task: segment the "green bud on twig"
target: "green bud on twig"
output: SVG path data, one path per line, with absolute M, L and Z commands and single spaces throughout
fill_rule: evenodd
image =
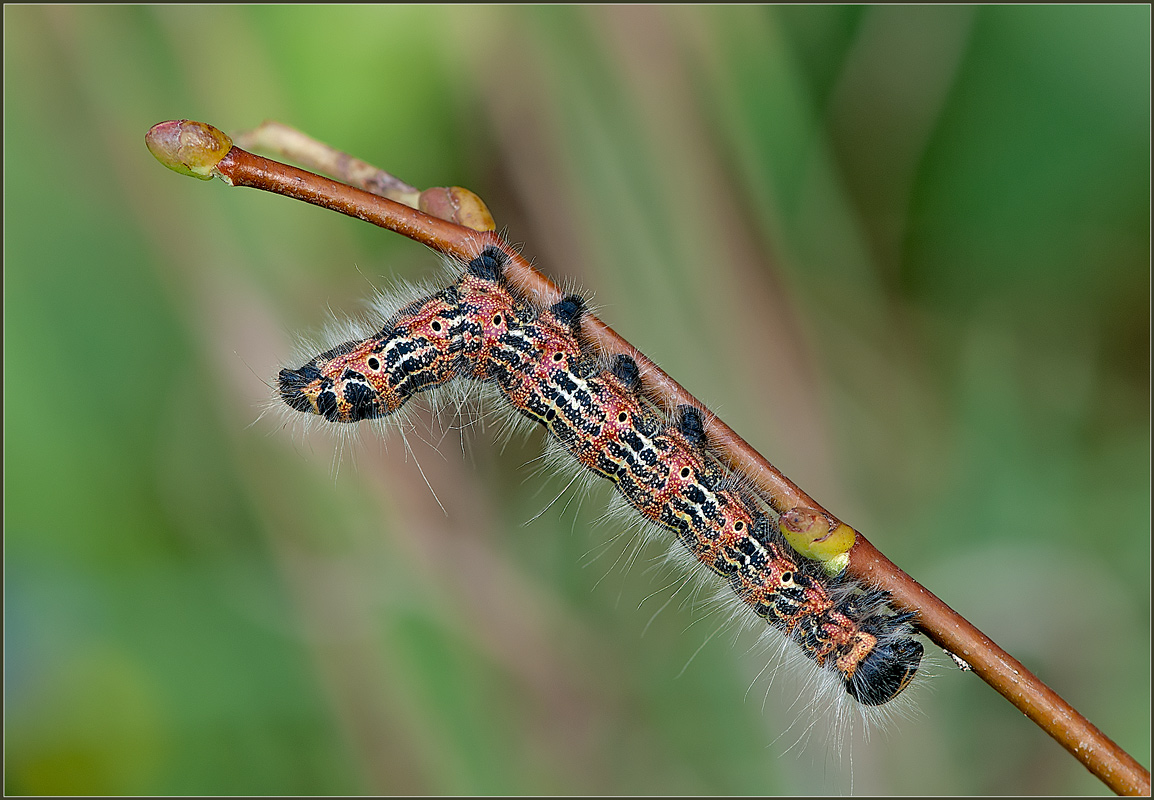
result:
M 211 180 L 216 166 L 232 148 L 232 141 L 226 134 L 213 126 L 189 120 L 164 121 L 152 127 L 146 135 L 146 146 L 159 162 L 176 172 L 204 180 Z

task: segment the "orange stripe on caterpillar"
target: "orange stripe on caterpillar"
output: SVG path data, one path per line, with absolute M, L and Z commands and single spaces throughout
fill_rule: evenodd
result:
M 924 650 L 912 636 L 911 614 L 893 613 L 884 592 L 862 588 L 848 579 L 828 576 L 819 563 L 797 556 L 755 497 L 709 455 L 700 409 L 682 405 L 669 420 L 645 399 L 636 362 L 618 355 L 609 366 L 589 352 L 580 335 L 585 303 L 578 295 L 568 295 L 547 309 L 538 308 L 506 285 L 503 274 L 506 255 L 492 247 L 472 261 L 454 284 L 398 310 L 374 336 L 333 347 L 297 369 L 280 370 L 280 397 L 291 408 L 336 422 L 352 422 L 392 415 L 412 396 L 461 377 L 493 383 L 518 413 L 545 426 L 561 447 L 588 470 L 613 482 L 623 499 L 648 522 L 670 531 L 703 566 L 725 579 L 738 599 L 795 643 L 815 663 L 836 672 L 848 694 L 867 707 L 887 703 L 903 691 L 917 672 Z

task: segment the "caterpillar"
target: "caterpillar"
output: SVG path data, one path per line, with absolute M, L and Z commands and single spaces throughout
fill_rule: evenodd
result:
M 815 665 L 833 674 L 847 695 L 866 708 L 893 701 L 911 683 L 921 663 L 924 647 L 914 638 L 913 613 L 891 610 L 888 595 L 842 576 L 829 576 L 818 562 L 801 557 L 790 548 L 773 517 L 752 490 L 711 455 L 700 408 L 683 404 L 667 415 L 646 398 L 638 365 L 628 354 L 608 358 L 595 354 L 582 335 L 582 316 L 588 313 L 583 297 L 571 293 L 544 309 L 516 291 L 505 279 L 506 253 L 490 246 L 466 265 L 456 282 L 417 299 L 392 314 L 375 334 L 331 347 L 295 369 L 281 369 L 277 383 L 279 399 L 291 409 L 339 424 L 378 419 L 397 413 L 411 397 L 462 378 L 493 385 L 516 413 L 545 427 L 556 445 L 592 475 L 610 480 L 623 501 L 652 526 L 672 533 L 687 554 L 726 584 L 742 605 L 794 643 Z

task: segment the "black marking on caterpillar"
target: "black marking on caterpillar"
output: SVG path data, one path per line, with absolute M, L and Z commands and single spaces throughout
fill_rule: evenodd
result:
M 572 294 L 566 296 L 560 301 L 553 305 L 550 310 L 558 322 L 571 328 L 576 335 L 580 332 L 580 318 L 585 309 L 585 300 L 579 295 Z
M 695 448 L 704 449 L 706 442 L 706 437 L 703 419 L 700 411 L 692 406 L 688 405 L 682 405 L 677 408 L 677 426 L 689 445 Z
M 633 358 L 625 354 L 619 354 L 614 357 L 611 369 L 612 374 L 619 380 L 626 389 L 632 393 L 640 392 L 641 386 L 640 371 L 636 362 Z
M 508 256 L 499 248 L 490 246 L 484 249 L 480 255 L 468 263 L 467 268 L 469 272 L 482 280 L 497 282 L 503 280 L 503 269 L 508 260 Z

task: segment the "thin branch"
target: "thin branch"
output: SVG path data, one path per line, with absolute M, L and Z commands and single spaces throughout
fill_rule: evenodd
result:
M 773 466 L 720 419 L 710 414 L 706 426 L 710 443 L 763 492 L 774 509 L 782 514 L 783 532 L 799 534 L 816 558 L 831 560 L 820 552 L 824 546 L 849 550 L 847 571 L 854 577 L 889 592 L 895 605 L 918 613 L 918 625 L 931 640 L 965 662 L 978 675 L 1062 745 L 1118 795 L 1150 795 L 1150 773 L 1016 660 L 951 608 L 890 561 L 861 535 L 827 511 Z M 443 254 L 468 262 L 488 246 L 497 246 L 509 254 L 508 277 L 515 287 L 549 305 L 561 297 L 561 291 L 502 240 L 489 226 L 455 215 L 451 207 L 435 212 L 448 218 L 439 218 L 399 202 L 225 145 L 232 141 L 212 126 L 182 120 L 155 125 L 146 138 L 149 148 L 162 163 L 181 173 L 207 179 L 217 175 L 232 186 L 247 186 L 303 200 L 396 231 Z M 659 367 L 593 315 L 583 318 L 584 330 L 602 353 L 631 355 L 641 368 L 646 388 L 659 402 L 704 406 Z M 298 150 L 284 149 L 311 163 L 326 164 L 338 174 L 364 182 L 356 176 L 372 175 L 380 185 L 408 186 L 364 162 L 334 158 L 332 148 L 310 151 L 300 143 L 308 137 L 279 125 L 281 140 L 300 138 Z M 447 219 L 463 220 L 467 227 Z
M 333 177 L 342 182 L 474 230 L 491 231 L 496 227 L 492 217 L 482 200 L 472 192 L 461 187 L 434 187 L 422 191 L 378 168 L 318 141 L 289 126 L 270 120 L 251 130 L 238 133 L 233 139 L 237 147 L 267 151 Z
M 234 134 L 231 139 L 237 147 L 265 152 L 297 162 L 313 170 L 324 173 L 350 185 L 416 208 L 420 190 L 382 170 L 314 139 L 287 125 L 271 120 L 267 120 L 256 128 Z

